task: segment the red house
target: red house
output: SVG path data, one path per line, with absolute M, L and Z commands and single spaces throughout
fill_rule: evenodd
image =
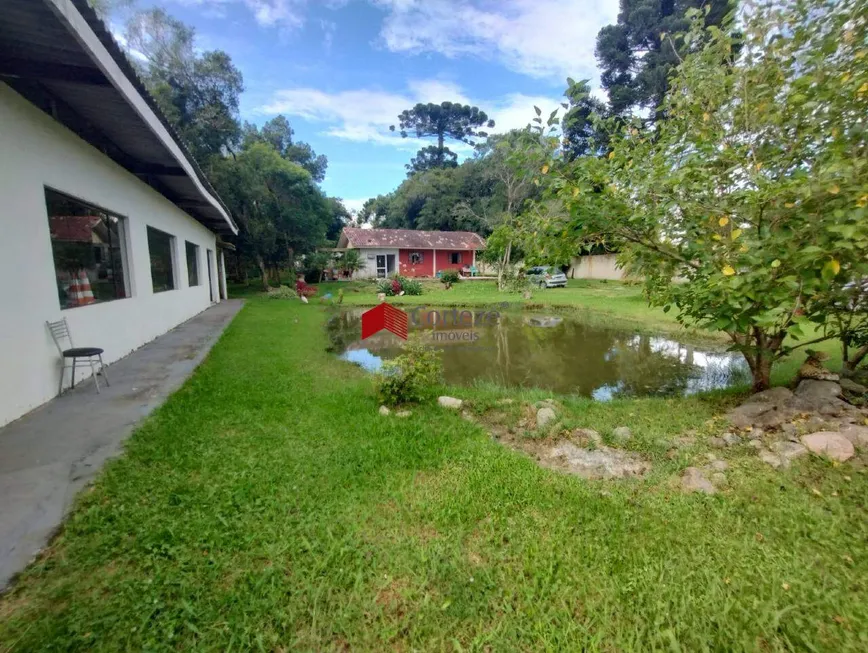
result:
M 346 227 L 343 231 L 338 243 L 338 249 L 360 249 L 364 267 L 353 275 L 357 278 L 379 277 L 384 278 L 396 273 L 410 277 L 433 277 L 440 271 L 448 269 L 461 270 L 475 265 L 477 251 L 485 248 L 484 240 L 477 234 L 469 232 L 423 231 L 400 229 L 364 229 Z

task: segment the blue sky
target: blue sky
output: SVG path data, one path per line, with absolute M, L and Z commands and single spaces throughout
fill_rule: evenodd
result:
M 308 141 L 318 153 L 327 154 L 330 166 L 322 186 L 328 194 L 342 197 L 350 208 L 358 208 L 366 198 L 391 191 L 405 178 L 405 165 L 421 144 L 388 132 L 400 111 L 418 102 L 458 101 L 477 105 L 497 121 L 496 132 L 526 125 L 533 116 L 534 103 L 548 112 L 559 106 L 568 75 L 578 79 L 588 78 L 596 88 L 599 81 L 593 50 L 599 28 L 616 20 L 618 0 L 164 0 L 157 2 L 139 1 L 138 6 L 158 5 L 197 30 L 197 47 L 226 50 L 244 75 L 245 89 L 241 104 L 242 118 L 259 124 L 281 113 L 289 119 L 299 140 Z

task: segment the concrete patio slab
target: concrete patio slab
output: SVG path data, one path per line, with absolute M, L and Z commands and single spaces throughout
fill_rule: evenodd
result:
M 213 306 L 108 367 L 106 372 L 111 384 L 98 395 L 90 379 L 39 408 L 0 429 L 0 591 L 44 547 L 65 516 L 76 493 L 98 473 L 105 461 L 121 452 L 123 442 L 141 420 L 156 408 L 190 376 L 243 305 L 242 300 L 229 300 Z

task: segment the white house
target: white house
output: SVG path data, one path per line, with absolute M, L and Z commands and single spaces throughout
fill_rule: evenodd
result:
M 221 236 L 238 233 L 232 217 L 150 97 L 120 49 L 85 0 L 5 0 L 0 15 L 0 215 L 0 315 L 0 426 L 53 398 L 58 393 L 60 359 L 45 322 L 67 318 L 76 346 L 103 347 L 105 363 L 116 360 L 226 297 Z

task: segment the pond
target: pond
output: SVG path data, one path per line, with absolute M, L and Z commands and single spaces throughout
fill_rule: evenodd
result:
M 551 314 L 501 313 L 462 310 L 426 308 L 411 313 L 409 332 L 418 334 L 440 351 L 445 379 L 450 384 L 469 385 L 477 381 L 487 381 L 510 387 L 536 387 L 563 394 L 576 394 L 604 401 L 619 397 L 683 395 L 749 382 L 749 373 L 741 357 L 724 349 L 629 330 L 591 324 L 575 319 Z M 384 330 L 366 339 L 361 339 L 361 315 L 364 309 L 347 309 L 338 313 L 328 321 L 327 328 L 333 353 L 370 371 L 377 371 L 384 360 L 400 355 L 403 340 Z

